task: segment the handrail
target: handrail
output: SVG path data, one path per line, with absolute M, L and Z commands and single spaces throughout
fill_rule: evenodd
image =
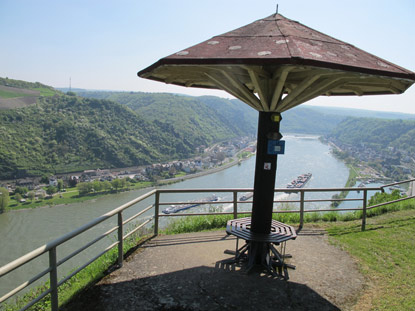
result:
M 415 177 L 414 179 L 404 180 L 406 181 L 397 182 L 381 186 L 379 187 L 381 188 L 385 188 L 395 186 L 401 184 L 413 182 L 415 181 Z
M 49 273 L 51 286 L 21 310 L 25 310 L 42 299 L 45 295 L 51 294 L 51 306 L 53 311 L 58 310 L 58 303 L 57 288 L 94 261 L 114 247 L 118 245 L 118 265 L 122 267 L 123 259 L 123 240 L 154 220 L 154 235 L 158 235 L 159 217 L 214 215 L 231 215 L 235 217 L 242 213 L 250 215 L 250 211 L 238 211 L 238 204 L 252 204 L 252 200 L 238 200 L 238 193 L 253 192 L 253 188 L 229 188 L 227 189 L 154 189 L 96 218 L 71 232 L 43 245 L 0 268 L 0 278 L 22 266 L 43 254 L 49 253 L 49 267 L 15 288 L 0 298 L 0 303 L 11 297 L 43 276 Z M 406 181 L 389 184 L 378 187 L 358 188 L 353 187 L 341 188 L 310 188 L 290 189 L 276 188 L 274 192 L 299 193 L 300 200 L 276 200 L 275 203 L 291 203 L 300 204 L 300 210 L 286 210 L 274 211 L 274 213 L 300 213 L 300 229 L 304 222 L 304 213 L 338 211 L 363 211 L 362 220 L 362 230 L 365 230 L 366 218 L 366 211 L 373 208 L 414 198 L 415 195 L 367 207 L 367 191 L 382 191 L 386 188 L 405 183 L 414 182 L 415 178 Z M 233 204 L 233 211 L 227 212 L 183 213 L 166 215 L 159 212 L 159 207 L 164 205 L 185 204 L 189 202 L 161 202 L 160 196 L 171 193 L 232 193 L 233 199 L 225 201 L 200 201 L 199 204 Z M 57 277 L 57 270 L 59 266 L 104 238 L 115 231 L 118 231 L 117 241 L 108 246 L 104 250 L 58 282 Z M 109 229 L 105 233 L 98 235 L 92 240 L 57 262 L 56 251 L 57 247 L 99 224 L 115 215 L 119 215 L 115 226 Z M 363 201 L 363 208 L 352 208 L 320 209 L 304 210 L 304 204 L 311 202 L 333 202 L 336 201 Z M 305 199 L 305 194 L 313 192 L 338 192 L 341 191 L 350 191 L 363 192 L 363 198 L 351 199 Z M 154 203 L 144 208 L 124 221 L 122 214 L 124 210 L 154 195 Z M 154 214 L 127 234 L 123 235 L 123 226 L 154 207 Z
M 28 262 L 45 253 L 51 249 L 69 240 L 91 228 L 104 221 L 127 208 L 152 195 L 158 190 L 155 189 L 111 211 L 103 215 L 98 217 L 84 225 L 76 229 L 71 232 L 60 237 L 48 243 L 43 245 L 21 257 L 0 268 L 0 277 L 12 271 L 19 266 Z

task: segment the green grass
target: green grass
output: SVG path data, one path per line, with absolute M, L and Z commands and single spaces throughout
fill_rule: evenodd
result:
M 33 87 L 35 88 L 31 88 L 31 90 L 38 91 L 39 91 L 41 96 L 54 96 L 57 92 L 58 91 L 49 88 L 43 87 Z
M 225 228 L 228 220 L 233 219 L 233 215 L 210 215 L 206 216 L 192 216 L 176 219 L 167 225 L 162 234 L 174 234 L 212 230 L 223 228 Z M 354 221 L 358 220 L 361 227 L 362 212 L 360 211 L 342 213 L 334 211 L 332 212 L 312 212 L 304 214 L 304 223 L 311 223 L 344 222 Z M 367 210 L 367 218 L 378 216 L 392 212 L 398 211 L 411 210 L 415 210 L 415 200 L 413 199 L 412 199 Z M 299 224 L 300 220 L 300 216 L 299 213 L 273 213 L 273 219 L 289 224 Z M 246 217 L 250 215 L 246 214 L 244 215 L 240 215 L 237 217 Z
M 23 92 L 4 90 L 0 90 L 0 98 L 10 98 L 27 97 L 36 96 L 36 94 L 28 94 Z M 47 96 L 45 97 L 53 96 L 58 93 L 56 92 L 58 91 L 49 88 L 43 87 L 33 87 L 28 90 L 36 91 L 40 93 L 40 96 Z
M 18 92 L 8 91 L 4 90 L 0 90 L 0 98 L 12 98 L 23 97 L 27 97 L 34 96 L 33 94 L 29 94 Z
M 168 224 L 166 228 L 161 232 L 164 234 L 177 234 L 182 233 L 195 232 L 225 228 L 227 221 L 233 218 L 233 215 L 208 215 L 206 216 L 191 216 L 183 218 L 177 219 Z
M 175 178 L 182 177 L 187 175 L 187 173 L 183 171 L 180 172 L 175 175 Z
M 370 290 L 369 300 L 372 310 L 395 310 L 399 311 L 408 310 L 415 310 L 415 238 L 415 210 L 392 213 L 370 219 L 364 232 L 360 232 L 360 223 L 340 223 L 331 226 L 327 229 L 331 237 L 357 260 L 362 273 L 371 280 L 374 285 Z
M 358 174 L 354 166 L 350 164 L 347 164 L 347 165 L 349 169 L 349 174 L 348 179 L 345 185 L 346 188 L 351 187 L 353 187 L 356 183 L 356 178 L 358 175 Z M 346 198 L 349 192 L 350 191 L 341 191 L 340 194 L 336 194 L 331 198 L 336 199 L 342 199 Z M 336 207 L 340 204 L 339 201 L 335 201 L 331 203 L 331 207 Z
M 87 287 L 95 283 L 107 274 L 109 270 L 116 266 L 118 254 L 118 249 L 116 245 L 112 249 L 82 270 L 58 288 L 59 310 L 65 310 L 64 306 L 79 293 Z M 0 307 L 2 311 L 12 311 L 19 310 L 43 292 L 48 289 L 50 285 L 49 280 L 42 285 L 35 287 L 27 293 L 16 298 L 14 302 L 9 302 Z M 129 251 L 134 249 L 150 236 L 143 232 L 134 234 L 124 241 L 123 248 L 125 254 Z M 50 310 L 50 295 L 47 296 L 28 310 L 34 311 L 43 311 Z

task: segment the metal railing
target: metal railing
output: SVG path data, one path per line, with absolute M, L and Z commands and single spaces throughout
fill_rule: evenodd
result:
M 40 294 L 20 310 L 26 310 L 50 294 L 52 311 L 57 311 L 59 306 L 58 295 L 58 288 L 79 272 L 113 248 L 118 247 L 117 263 L 120 268 L 123 264 L 123 243 L 125 239 L 153 221 L 154 236 L 158 235 L 159 229 L 160 217 L 214 215 L 233 215 L 234 219 L 240 214 L 251 213 L 246 210 L 239 210 L 238 205 L 252 203 L 252 201 L 238 199 L 238 194 L 254 191 L 252 189 L 164 189 L 155 189 L 99 217 L 71 232 L 24 255 L 0 268 L 0 280 L 9 273 L 27 264 L 36 258 L 44 254 L 49 254 L 49 263 L 46 269 L 13 289 L 0 298 L 0 304 L 49 273 L 50 284 L 49 289 Z M 278 210 L 273 213 L 299 213 L 299 228 L 303 227 L 305 213 L 318 212 L 349 211 L 362 211 L 362 230 L 365 230 L 367 210 L 393 203 L 415 198 L 415 194 L 393 201 L 383 203 L 367 207 L 368 191 L 384 191 L 385 188 L 415 181 L 415 178 L 401 182 L 385 185 L 380 187 L 364 188 L 331 188 L 315 189 L 311 188 L 291 189 L 275 189 L 275 193 L 298 193 L 299 200 L 276 200 L 275 203 L 292 203 L 300 205 L 298 210 Z M 160 213 L 160 207 L 168 205 L 176 205 L 185 204 L 189 202 L 169 202 L 161 200 L 164 195 L 174 193 L 178 194 L 187 193 L 230 193 L 231 200 L 225 201 L 221 200 L 208 202 L 204 201 L 191 203 L 209 204 L 213 205 L 220 204 L 232 204 L 232 212 L 215 212 L 168 214 Z M 59 246 L 73 239 L 82 233 L 117 215 L 116 225 L 104 233 L 97 236 L 91 241 L 76 250 L 59 261 L 57 260 L 56 251 Z M 60 280 L 58 280 L 58 268 L 64 263 L 116 231 L 117 231 L 117 241 L 106 247 L 97 255 Z M 336 202 L 337 201 L 361 201 L 362 208 L 311 209 L 305 210 L 305 203 Z M 333 198 L 323 199 L 306 199 L 306 193 L 325 192 L 343 192 L 362 192 L 362 197 L 355 199 L 337 199 Z M 154 203 L 146 207 L 127 219 L 123 220 L 124 211 L 150 197 L 154 197 Z M 124 226 L 154 208 L 154 215 L 124 235 Z

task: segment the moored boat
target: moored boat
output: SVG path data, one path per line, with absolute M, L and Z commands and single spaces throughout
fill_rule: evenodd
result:
M 289 184 L 288 183 L 286 187 L 291 189 L 294 188 L 296 188 L 295 189 L 304 187 L 309 180 L 311 179 L 312 175 L 312 173 L 306 173 L 301 175 L 300 175 L 290 183 Z
M 165 214 L 177 213 L 177 212 L 188 209 L 207 203 L 211 202 L 218 201 L 219 198 L 215 195 L 213 195 L 206 198 L 196 201 L 190 202 L 186 204 L 174 205 L 172 205 L 164 209 L 162 212 Z
M 246 193 L 240 197 L 239 198 L 240 201 L 246 201 L 252 197 L 253 197 L 253 192 L 248 192 Z

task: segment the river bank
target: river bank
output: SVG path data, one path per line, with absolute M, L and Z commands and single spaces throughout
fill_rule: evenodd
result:
M 123 189 L 97 192 L 80 196 L 77 187 L 69 188 L 64 192 L 56 193 L 52 198 L 40 200 L 33 202 L 18 203 L 15 199 L 10 200 L 9 205 L 5 212 L 29 209 L 44 208 L 48 208 L 75 203 L 80 203 L 119 193 L 146 189 L 150 190 L 156 187 L 172 184 L 195 178 L 196 178 L 216 173 L 231 167 L 237 165 L 253 156 L 256 153 L 252 153 L 246 157 L 239 157 L 244 151 L 240 151 L 233 158 L 228 158 L 228 162 L 216 167 L 195 173 L 189 173 L 183 176 L 165 179 L 161 179 L 154 182 L 140 182 L 132 183 L 127 187 Z

